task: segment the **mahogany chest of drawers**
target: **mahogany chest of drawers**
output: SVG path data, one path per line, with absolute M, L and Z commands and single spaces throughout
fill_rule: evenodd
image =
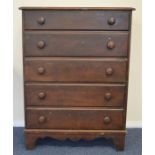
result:
M 86 139 L 91 140 L 100 137 L 112 138 L 118 150 L 123 150 L 124 148 L 126 129 L 125 130 L 126 122 L 127 101 L 128 83 L 129 58 L 130 46 L 131 22 L 132 12 L 133 8 L 64 8 L 22 7 L 23 23 L 23 55 L 25 111 L 25 139 L 27 148 L 32 149 L 35 145 L 37 139 L 42 138 L 49 137 L 61 140 L 68 138 L 72 140 Z

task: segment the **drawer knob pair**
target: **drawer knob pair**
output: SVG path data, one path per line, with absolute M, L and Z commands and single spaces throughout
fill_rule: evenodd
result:
M 109 116 L 105 116 L 107 117 L 104 117 L 104 123 L 107 124 L 111 123 L 111 118 Z
M 38 24 L 43 25 L 45 22 L 45 18 L 41 16 L 41 18 L 40 16 L 37 20 Z M 110 17 L 107 22 L 108 22 L 109 25 L 114 25 L 116 21 L 114 17 Z
M 44 116 L 40 116 L 38 120 L 39 123 L 45 123 L 46 121 L 46 117 Z
M 45 18 L 41 16 L 41 18 L 40 16 L 37 20 L 38 24 L 43 25 L 45 22 Z
M 107 93 L 105 94 L 105 98 L 107 101 L 111 100 L 112 96 L 112 94 L 111 93 Z
M 37 46 L 39 49 L 43 49 L 45 46 L 45 42 L 43 41 L 38 41 Z
M 116 21 L 114 17 L 110 17 L 107 22 L 108 22 L 109 25 L 114 25 Z
M 45 73 L 45 68 L 43 67 L 39 67 L 38 70 L 38 74 L 42 75 L 43 74 Z
M 115 44 L 114 41 L 110 40 L 109 42 L 108 40 L 107 47 L 109 49 L 114 49 L 115 48 Z M 46 43 L 43 41 L 38 41 L 37 46 L 39 49 L 43 49 L 45 47 Z M 82 42 L 82 45 L 84 45 L 84 42 Z
M 44 99 L 46 97 L 46 93 L 45 92 L 42 92 L 38 93 L 39 100 L 40 99 Z
M 114 70 L 110 67 L 106 69 L 106 75 L 110 76 L 111 75 L 113 74 Z

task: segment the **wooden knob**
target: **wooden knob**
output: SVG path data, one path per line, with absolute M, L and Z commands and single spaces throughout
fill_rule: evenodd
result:
M 105 124 L 109 124 L 111 122 L 111 118 L 109 116 L 105 116 L 107 117 L 104 117 L 104 122 Z
M 37 20 L 38 24 L 43 25 L 45 22 L 45 18 L 43 17 L 39 17 Z
M 37 47 L 41 49 L 43 49 L 45 46 L 45 42 L 44 41 L 40 41 L 37 43 Z
M 44 74 L 45 70 L 43 67 L 39 67 L 38 69 L 38 73 L 41 75 Z
M 38 95 L 39 99 L 44 99 L 46 97 L 46 93 L 44 92 L 40 92 Z
M 45 123 L 46 121 L 46 117 L 44 116 L 40 116 L 38 120 L 39 123 Z
M 112 75 L 114 71 L 112 71 L 114 70 L 110 67 L 106 69 L 106 75 Z
M 108 40 L 107 47 L 109 49 L 114 49 L 115 48 L 115 44 L 114 41 L 110 40 L 109 42 Z
M 109 25 L 114 25 L 116 21 L 114 17 L 110 17 L 107 22 L 108 22 Z
M 107 93 L 105 94 L 105 98 L 108 102 L 112 97 L 111 93 Z

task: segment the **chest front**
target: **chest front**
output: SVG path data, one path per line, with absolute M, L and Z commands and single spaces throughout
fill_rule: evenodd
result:
M 118 150 L 123 150 L 124 146 L 126 130 L 125 128 L 126 124 L 127 99 L 128 81 L 129 59 L 131 24 L 131 18 L 132 8 L 22 8 L 23 20 L 23 59 L 24 81 L 25 113 L 25 135 L 26 145 L 28 149 L 33 148 L 37 139 L 47 137 L 55 138 L 61 140 L 68 138 L 72 140 L 85 139 L 93 139 L 99 137 L 104 137 L 113 138 L 115 144 Z

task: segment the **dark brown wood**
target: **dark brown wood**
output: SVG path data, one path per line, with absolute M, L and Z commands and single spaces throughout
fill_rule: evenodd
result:
M 52 10 L 50 11 L 55 10 L 60 10 L 58 11 L 65 10 L 85 10 L 83 11 L 90 10 L 102 10 L 102 11 L 106 10 L 113 11 L 111 10 L 120 11 L 131 11 L 136 9 L 132 7 L 51 7 L 47 6 L 49 7 L 21 7 L 18 9 L 25 10 Z
M 86 130 L 93 129 L 91 130 L 110 129 L 123 129 L 123 115 L 124 111 L 120 109 L 114 109 L 108 110 L 110 109 L 93 108 L 89 109 L 88 107 L 87 109 L 81 108 L 27 108 L 27 112 L 26 123 L 27 128 L 40 129 L 68 129 L 72 130 L 79 129 Z M 107 118 L 111 120 L 108 122 Z
M 110 39 L 107 44 L 107 48 L 110 49 L 114 49 L 116 45 L 115 46 L 116 43 Z
M 35 147 L 38 136 L 36 138 L 36 135 L 34 134 L 25 133 L 25 144 L 27 149 L 33 149 Z
M 129 36 L 129 46 L 128 53 L 127 58 L 128 56 L 127 70 L 128 71 L 127 76 L 127 81 L 129 81 L 129 77 L 130 67 L 130 62 L 129 64 L 130 60 L 130 56 L 131 50 L 130 52 L 131 46 L 131 28 L 132 22 L 130 22 L 131 24 L 130 23 Z M 127 106 L 128 98 L 129 82 L 127 82 L 127 87 L 125 95 L 125 99 L 124 106 L 125 111 L 127 111 Z M 124 113 L 124 119 L 125 117 L 124 122 L 124 126 L 126 126 L 126 123 L 127 113 L 128 112 Z M 130 13 L 130 21 L 132 21 L 132 10 Z
M 42 115 L 40 116 L 39 116 L 38 120 L 37 120 L 39 124 L 47 123 L 46 122 L 46 117 Z
M 119 151 L 123 151 L 124 150 L 125 142 L 125 135 L 115 135 L 113 138 L 113 140 L 117 150 Z
M 64 59 L 60 58 L 26 58 L 25 61 L 25 80 L 28 81 L 42 81 L 63 82 L 126 82 L 126 60 L 124 59 L 88 59 L 68 58 Z M 38 75 L 38 69 L 40 70 L 41 67 L 41 73 L 40 71 Z
M 65 106 L 78 107 L 100 107 L 113 107 L 123 107 L 124 103 L 124 98 L 126 87 L 125 85 L 112 85 L 106 84 L 108 85 L 102 84 L 53 84 L 26 84 L 25 87 L 26 98 L 27 102 L 26 101 L 27 106 L 34 106 L 32 105 L 39 106 L 50 106 L 61 107 Z
M 104 97 L 107 101 L 111 100 L 112 96 L 112 93 L 110 92 L 106 92 L 108 93 L 105 93 Z
M 43 129 L 45 130 L 39 129 L 25 129 L 25 135 L 26 145 L 28 149 L 33 149 L 35 146 L 37 139 L 42 138 L 50 137 L 53 138 L 60 140 L 62 140 L 69 139 L 73 141 L 77 141 L 81 139 L 88 140 L 92 140 L 96 138 L 102 137 L 107 138 L 112 138 L 116 147 L 117 150 L 121 150 L 125 149 L 123 148 L 125 144 L 126 143 L 122 140 L 124 139 L 125 140 L 126 131 L 124 130 L 55 130 Z
M 37 72 L 39 75 L 43 75 L 45 72 L 45 68 L 43 67 L 39 67 L 37 68 Z
M 39 49 L 43 49 L 45 46 L 45 42 L 43 41 L 38 41 L 37 46 Z
M 109 7 L 22 7 L 23 11 L 23 51 L 24 73 L 25 123 L 26 121 L 25 132 L 25 138 L 27 149 L 33 149 L 38 138 L 42 138 L 49 137 L 61 140 L 68 139 L 75 140 L 84 139 L 89 140 L 100 137 L 112 138 L 116 146 L 117 150 L 123 150 L 125 143 L 125 129 L 126 119 L 128 83 L 130 50 L 131 20 L 131 13 L 134 8 L 116 7 L 117 8 Z
M 116 23 L 116 19 L 113 17 L 112 17 L 108 19 L 108 24 L 110 25 L 114 25 Z
M 96 31 L 65 31 L 27 31 L 25 32 L 24 47 L 24 55 L 27 56 L 127 56 L 128 46 L 128 32 L 108 32 L 100 31 L 102 32 Z
M 24 20 L 25 20 L 24 24 L 24 28 L 27 29 L 41 29 L 66 30 L 72 29 L 79 30 L 106 30 L 128 30 L 129 28 L 129 11 L 116 11 L 110 10 L 112 11 L 105 10 L 99 11 L 101 10 L 91 10 L 87 11 L 79 10 L 69 10 L 71 11 L 64 10 L 58 11 L 60 10 L 52 10 L 54 11 L 46 10 L 25 10 L 24 13 Z M 115 18 L 115 23 L 111 25 L 109 25 L 109 21 L 112 17 Z M 38 24 L 38 19 L 43 19 L 45 22 L 42 24 Z
M 39 99 L 45 99 L 46 95 L 47 94 L 43 91 L 39 92 L 38 95 Z M 44 88 L 44 85 L 43 86 Z M 29 98 L 28 97 L 28 99 L 29 99 Z M 30 99 L 30 101 L 31 101 L 31 100 Z
M 44 17 L 42 17 L 42 16 L 37 19 L 38 24 L 43 25 L 45 22 L 46 21 Z

